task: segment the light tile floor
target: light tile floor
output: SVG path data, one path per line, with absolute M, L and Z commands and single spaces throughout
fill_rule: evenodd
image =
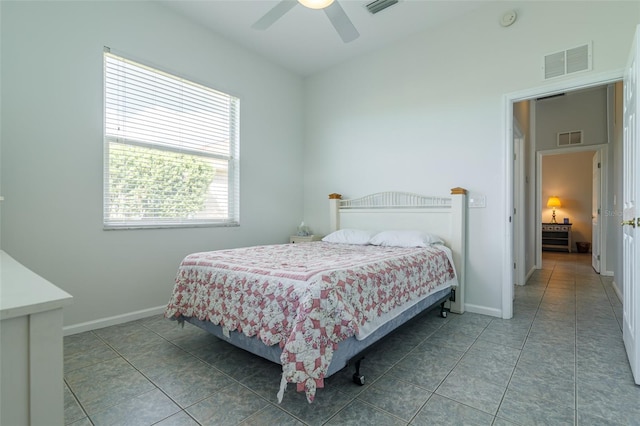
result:
M 65 420 L 68 425 L 100 425 L 350 425 L 514 425 L 640 425 L 640 387 L 634 385 L 622 340 L 621 304 L 612 287 L 610 278 L 598 276 L 591 268 L 589 254 L 544 253 L 543 268 L 535 272 L 526 286 L 517 286 L 513 320 L 506 320 L 470 313 L 440 318 L 436 311 L 417 319 L 379 344 L 362 364 L 367 383 L 361 387 L 350 382 L 351 368 L 330 377 L 312 405 L 290 384 L 281 405 L 275 401 L 280 378 L 278 366 L 235 348 L 187 324 L 184 329 L 159 316 L 65 337 Z

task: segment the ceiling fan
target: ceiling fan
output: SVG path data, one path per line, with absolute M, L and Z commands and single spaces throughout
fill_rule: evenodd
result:
M 306 7 L 313 9 L 323 9 L 325 13 L 340 36 L 345 43 L 355 40 L 360 35 L 340 5 L 338 1 L 334 0 L 282 0 L 261 18 L 252 25 L 252 29 L 265 30 L 273 24 L 299 3 Z

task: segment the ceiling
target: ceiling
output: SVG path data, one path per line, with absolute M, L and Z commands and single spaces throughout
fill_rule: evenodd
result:
M 297 4 L 265 31 L 250 28 L 254 23 L 279 3 L 279 0 L 161 0 L 161 3 L 178 13 L 210 29 L 223 37 L 260 54 L 290 70 L 301 75 L 309 75 L 351 58 L 390 44 L 431 27 L 447 22 L 486 4 L 489 0 L 456 1 L 452 0 L 439 1 L 429 0 L 401 0 L 396 4 L 374 15 L 364 7 L 373 0 L 337 0 L 360 34 L 359 38 L 349 43 L 344 43 L 322 10 L 313 10 Z

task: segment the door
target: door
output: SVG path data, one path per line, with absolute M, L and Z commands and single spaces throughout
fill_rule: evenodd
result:
M 640 249 L 637 244 L 640 236 L 640 213 L 637 206 L 640 201 L 640 153 L 638 147 L 640 135 L 640 122 L 638 118 L 640 99 L 639 95 L 640 71 L 638 64 L 640 57 L 640 27 L 638 25 L 624 75 L 623 124 L 623 270 L 623 338 L 636 385 L 640 383 L 640 322 L 638 318 L 640 311 L 640 290 L 638 282 L 640 278 Z
M 599 226 L 600 212 L 600 196 L 601 174 L 601 166 L 600 151 L 596 151 L 593 157 L 592 164 L 592 266 L 596 273 L 600 273 L 600 230 Z

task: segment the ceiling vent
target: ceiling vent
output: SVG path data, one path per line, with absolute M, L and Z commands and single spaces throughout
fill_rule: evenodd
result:
M 556 93 L 558 94 L 554 94 L 536 98 L 536 101 L 541 101 L 555 98 L 565 96 L 565 93 Z
M 399 0 L 376 0 L 366 5 L 367 10 L 372 14 L 375 14 L 385 9 L 398 3 Z
M 544 60 L 543 71 L 545 80 L 579 72 L 591 70 L 592 66 L 592 52 L 591 43 L 579 46 L 562 51 L 545 55 Z
M 583 137 L 583 133 L 581 130 L 579 131 L 562 132 L 557 134 L 557 140 L 558 146 L 564 146 L 577 145 L 582 144 L 583 140 L 582 135 Z

